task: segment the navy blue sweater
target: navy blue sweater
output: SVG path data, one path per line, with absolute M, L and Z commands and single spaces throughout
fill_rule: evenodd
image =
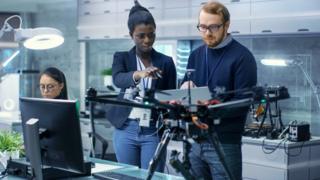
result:
M 225 89 L 225 91 L 236 90 L 255 86 L 257 81 L 257 71 L 256 62 L 251 52 L 245 47 L 235 40 L 233 38 L 230 43 L 223 47 L 218 49 L 213 49 L 209 48 L 205 45 L 203 45 L 193 51 L 189 58 L 187 68 L 197 70 L 191 75 L 191 79 L 197 87 L 206 86 L 213 92 L 216 88 Z M 248 108 L 244 108 L 242 115 L 241 115 L 230 118 L 225 118 L 221 119 L 220 124 L 215 128 L 218 133 L 219 138 L 222 143 L 240 143 L 242 133 L 243 133 L 245 121 Z M 227 100 L 234 100 L 244 98 L 240 93 L 238 93 L 229 97 Z M 184 81 L 186 81 L 185 77 Z

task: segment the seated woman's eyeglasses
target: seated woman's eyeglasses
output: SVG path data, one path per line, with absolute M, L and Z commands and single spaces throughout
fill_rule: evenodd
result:
M 49 84 L 45 85 L 46 84 L 40 84 L 39 86 L 41 91 L 45 91 L 46 88 L 48 90 L 46 91 L 51 91 L 58 85 L 53 84 Z
M 203 33 L 207 32 L 208 29 L 211 33 L 217 32 L 224 24 L 223 23 L 221 24 L 212 24 L 208 26 L 201 24 L 197 25 L 197 29 L 201 32 Z

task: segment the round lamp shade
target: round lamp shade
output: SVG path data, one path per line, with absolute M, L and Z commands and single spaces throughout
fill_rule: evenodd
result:
M 54 48 L 59 46 L 64 43 L 64 38 L 61 32 L 61 31 L 58 30 L 54 28 L 44 27 L 40 27 L 42 28 L 38 28 L 32 29 L 32 36 L 26 39 L 23 44 L 26 48 L 34 50 L 41 50 Z

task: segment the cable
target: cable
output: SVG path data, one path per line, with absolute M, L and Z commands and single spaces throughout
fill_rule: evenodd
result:
M 289 150 L 288 149 L 290 148 L 286 148 L 285 144 L 288 140 L 288 139 L 283 137 L 283 139 L 277 144 L 275 148 L 270 151 L 266 151 L 265 144 L 265 139 L 263 139 L 262 148 L 263 152 L 266 154 L 272 154 L 274 152 L 280 147 L 281 143 L 283 143 L 283 148 L 286 155 L 288 155 L 288 157 L 295 157 L 299 156 L 302 152 L 302 149 L 304 145 L 305 141 L 303 141 L 299 149 L 299 152 L 296 154 L 290 154 Z M 294 121 L 290 121 L 288 127 L 283 130 L 279 136 L 279 138 L 281 137 L 282 139 L 283 134 L 287 132 L 289 128 L 290 125 L 295 125 L 297 124 L 297 120 L 292 120 Z
M 300 149 L 299 147 L 299 152 L 296 154 L 290 154 L 289 150 L 288 149 L 290 148 L 286 149 L 285 144 L 284 142 L 284 146 L 283 147 L 285 152 L 288 156 L 289 157 L 295 157 L 299 156 L 302 152 L 302 147 L 303 149 L 304 143 L 307 141 L 303 141 L 301 144 Z M 285 142 L 287 142 L 288 141 L 287 138 Z
M 267 138 L 264 138 L 262 144 L 262 151 L 266 154 L 272 154 L 274 152 L 280 147 L 281 143 L 285 141 L 285 139 L 283 139 L 277 144 L 275 148 L 270 150 L 271 151 L 266 151 L 265 144 L 265 139 Z
M 294 125 L 297 124 L 297 120 L 294 120 L 290 121 L 287 127 L 279 134 L 278 139 L 282 139 L 286 137 L 282 136 L 289 131 L 289 129 L 290 125 Z
M 283 135 L 289 131 L 289 126 L 288 126 L 279 134 L 278 139 L 283 139 L 286 137 Z
M 162 130 L 163 125 L 164 127 L 163 122 L 159 128 L 157 128 L 157 130 L 155 132 L 149 135 L 145 135 L 145 137 L 151 137 L 157 134 L 158 136 L 161 128 Z M 158 123 L 160 119 L 163 119 L 163 114 L 161 113 L 158 117 L 157 121 Z

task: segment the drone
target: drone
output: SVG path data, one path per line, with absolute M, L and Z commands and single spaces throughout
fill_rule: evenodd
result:
M 234 179 L 224 160 L 224 154 L 216 133 L 212 131 L 212 126 L 220 123 L 215 120 L 222 118 L 237 116 L 247 113 L 249 106 L 253 104 L 258 104 L 262 102 L 274 102 L 282 99 L 286 99 L 290 97 L 287 88 L 282 86 L 274 88 L 256 87 L 225 92 L 213 93 L 211 99 L 204 101 L 200 101 L 196 104 L 190 104 L 190 100 L 188 104 L 182 104 L 178 100 L 166 101 L 160 101 L 155 98 L 155 94 L 156 90 L 150 89 L 146 89 L 143 97 L 139 97 L 139 93 L 135 93 L 134 98 L 130 99 L 115 99 L 116 95 L 97 95 L 97 91 L 92 88 L 88 89 L 86 100 L 90 102 L 95 102 L 114 105 L 117 106 L 125 106 L 155 110 L 160 114 L 165 130 L 157 149 L 150 163 L 148 170 L 148 175 L 146 179 L 151 179 L 156 168 L 160 158 L 163 154 L 171 138 L 185 142 L 184 143 L 184 159 L 182 163 L 178 158 L 179 153 L 173 150 L 170 161 L 171 165 L 179 172 L 181 172 L 185 179 L 192 180 L 197 179 L 189 173 L 190 163 L 187 154 L 190 152 L 191 146 L 187 139 L 190 138 L 195 139 L 209 135 L 209 141 L 213 144 L 229 178 L 230 179 Z M 234 94 L 240 94 L 246 98 L 238 99 L 232 99 Z

